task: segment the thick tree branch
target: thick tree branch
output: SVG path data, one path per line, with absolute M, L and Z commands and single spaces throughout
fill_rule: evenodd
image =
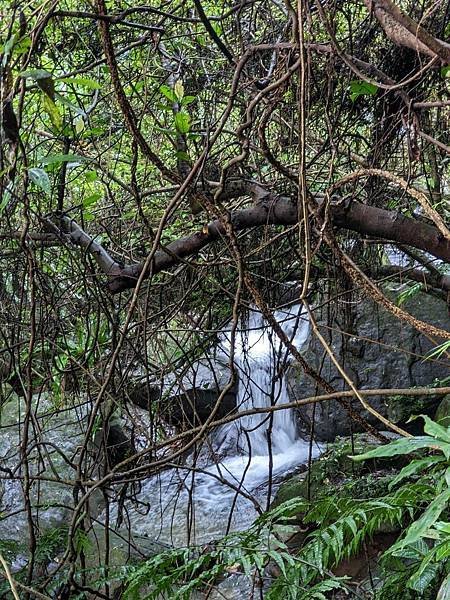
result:
M 417 248 L 429 253 L 445 262 L 450 263 L 450 242 L 444 238 L 436 228 L 423 222 L 405 217 L 399 213 L 382 209 L 352 201 L 346 204 L 342 203 L 332 204 L 330 209 L 333 225 L 341 229 L 346 229 L 373 237 L 382 238 Z M 144 263 L 136 263 L 123 267 L 111 258 L 106 251 L 77 225 L 72 221 L 66 218 L 65 229 L 70 235 L 72 241 L 92 254 L 100 268 L 109 278 L 109 291 L 116 293 L 134 287 L 138 278 L 142 271 Z M 231 212 L 231 221 L 235 231 L 272 224 L 281 225 L 291 225 L 296 223 L 298 219 L 297 204 L 289 198 L 268 196 L 264 201 L 252 207 Z M 218 219 L 211 222 L 204 230 L 174 241 L 163 249 L 156 252 L 150 269 L 153 275 L 171 267 L 183 259 L 198 254 L 205 246 L 226 235 L 223 226 Z
M 363 0 L 369 10 L 372 10 L 389 38 L 399 45 L 404 46 L 433 57 L 437 56 L 445 63 L 450 63 L 450 44 L 433 36 L 420 25 L 403 12 L 390 0 Z
M 68 234 L 72 243 L 79 246 L 91 255 L 103 273 L 109 276 L 114 274 L 122 269 L 121 265 L 112 259 L 112 258 L 104 248 L 90 236 L 85 232 L 81 228 L 76 222 L 66 217 L 62 217 L 61 222 L 65 234 Z

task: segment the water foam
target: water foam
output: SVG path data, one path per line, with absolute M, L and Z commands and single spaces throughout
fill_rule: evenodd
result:
M 229 528 L 236 530 L 248 527 L 257 514 L 255 504 L 265 508 L 269 500 L 267 485 L 269 479 L 279 477 L 307 461 L 310 451 L 310 444 L 298 437 L 294 410 L 284 409 L 247 415 L 220 427 L 209 440 L 216 456 L 227 455 L 222 460 L 208 463 L 201 469 L 194 462 L 168 470 L 148 480 L 143 485 L 138 498 L 149 506 L 149 511 L 144 513 L 131 506 L 126 507 L 135 535 L 179 545 L 189 542 L 201 543 L 222 536 Z M 239 412 L 284 404 L 289 401 L 284 373 L 289 363 L 290 353 L 258 311 L 252 310 L 246 321 L 240 321 L 235 338 L 234 362 L 238 375 L 237 407 Z M 300 304 L 278 311 L 274 315 L 287 337 L 297 349 L 301 349 L 309 335 L 309 322 L 302 313 Z M 230 356 L 231 335 L 229 330 L 222 333 L 218 352 L 224 357 Z M 277 487 L 272 485 L 272 493 Z

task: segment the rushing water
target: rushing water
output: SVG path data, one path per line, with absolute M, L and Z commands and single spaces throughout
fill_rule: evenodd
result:
M 223 535 L 228 531 L 242 529 L 249 526 L 257 514 L 257 506 L 265 509 L 281 478 L 295 467 L 306 462 L 310 451 L 309 443 L 298 438 L 294 412 L 290 408 L 266 413 L 258 413 L 244 416 L 219 428 L 208 440 L 209 452 L 200 453 L 196 461 L 188 461 L 184 467 L 170 469 L 144 483 L 138 497 L 140 505 L 128 504 L 127 518 L 138 545 L 142 548 L 143 540 L 179 545 L 208 542 Z M 235 336 L 234 362 L 239 381 L 237 396 L 238 410 L 242 412 L 251 409 L 283 404 L 289 401 L 283 374 L 289 362 L 289 353 L 258 311 L 252 311 L 246 321 L 240 323 Z M 309 323 L 301 313 L 298 305 L 274 314 L 286 335 L 299 350 L 305 342 L 309 332 Z M 230 356 L 231 331 L 224 331 L 218 351 L 222 358 Z M 226 456 L 220 461 L 214 461 L 213 456 Z M 268 487 L 269 478 L 274 484 Z

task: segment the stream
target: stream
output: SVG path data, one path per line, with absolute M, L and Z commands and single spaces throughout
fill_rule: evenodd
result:
M 186 458 L 183 464 L 165 470 L 143 481 L 123 503 L 111 501 L 108 517 L 101 496 L 91 499 L 94 540 L 90 561 L 95 564 L 104 552 L 105 522 L 109 523 L 110 564 L 122 565 L 128 559 L 130 550 L 142 558 L 169 547 L 207 544 L 231 532 L 248 528 L 259 514 L 267 509 L 281 482 L 291 473 L 306 463 L 311 453 L 315 457 L 320 449 L 299 438 L 294 410 L 286 409 L 241 416 L 210 433 L 203 446 Z M 89 406 L 57 408 L 48 394 L 38 394 L 33 400 L 34 411 L 39 415 L 34 434 L 40 442 L 29 454 L 31 474 L 44 476 L 42 481 L 32 486 L 33 511 L 42 531 L 67 526 L 71 519 L 72 488 L 64 482 L 73 480 L 74 472 L 65 457 L 76 457 L 86 427 Z M 260 313 L 254 310 L 237 326 L 233 362 L 238 377 L 237 398 L 238 414 L 253 408 L 262 408 L 289 402 L 284 374 L 289 362 L 289 354 Z M 0 516 L 2 539 L 19 543 L 17 556 L 11 559 L 11 569 L 16 571 L 25 566 L 28 527 L 20 480 L 5 478 L 0 484 Z M 16 475 L 20 462 L 21 423 L 24 407 L 24 399 L 10 400 L 2 409 L 0 425 L 0 467 Z M 309 336 L 309 324 L 298 304 L 274 314 L 286 335 L 300 351 Z M 220 598 L 241 598 L 247 582 L 237 575 L 220 584 Z M 227 329 L 221 333 L 214 355 L 224 363 L 230 362 L 231 330 Z
M 138 495 L 139 505 L 129 502 L 126 506 L 126 518 L 138 547 L 146 539 L 152 543 L 179 546 L 208 543 L 230 532 L 249 527 L 258 514 L 257 507 L 263 510 L 267 509 L 279 484 L 288 474 L 307 461 L 311 452 L 310 443 L 298 438 L 294 410 L 287 409 L 272 412 L 247 415 L 220 427 L 210 435 L 207 446 L 194 458 L 189 458 L 184 466 L 170 469 L 145 481 Z M 235 338 L 234 364 L 239 378 L 237 397 L 238 412 L 289 402 L 286 385 L 283 373 L 289 363 L 289 354 L 260 313 L 253 310 L 245 322 L 239 323 Z M 288 338 L 299 350 L 305 343 L 309 333 L 309 323 L 301 313 L 300 304 L 277 312 L 275 316 Z M 231 332 L 223 331 L 216 354 L 223 360 L 229 360 L 231 347 Z M 110 517 L 113 524 L 119 508 L 113 504 Z M 313 457 L 319 452 L 316 446 L 312 451 Z

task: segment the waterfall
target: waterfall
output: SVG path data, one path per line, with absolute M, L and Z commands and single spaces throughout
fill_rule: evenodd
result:
M 237 407 L 239 412 L 284 404 L 289 401 L 284 372 L 289 363 L 290 353 L 263 317 L 259 311 L 251 310 L 246 323 L 241 322 L 236 334 L 234 361 L 239 381 L 237 397 Z M 289 409 L 275 411 L 270 414 L 264 412 L 242 416 L 238 421 L 222 427 L 216 434 L 220 447 L 230 449 L 231 443 L 235 444 L 237 453 L 251 454 L 257 456 L 268 455 L 270 451 L 274 454 L 283 453 L 298 440 L 294 411 Z M 297 348 L 301 348 L 307 339 L 309 331 L 309 323 L 306 315 L 302 314 L 301 305 L 295 305 L 286 309 L 275 312 L 274 316 L 289 340 Z M 224 354 L 229 357 L 231 341 L 230 333 L 226 332 L 223 336 L 221 347 Z
M 187 464 L 172 468 L 146 481 L 139 495 L 139 502 L 151 509 L 144 514 L 129 502 L 127 506 L 127 516 L 133 524 L 133 536 L 142 544 L 144 539 L 174 544 L 199 543 L 218 538 L 225 533 L 229 524 L 232 531 L 249 527 L 256 516 L 255 502 L 264 508 L 270 500 L 267 495 L 275 492 L 281 476 L 307 461 L 310 453 L 310 444 L 298 438 L 294 411 L 289 409 L 245 415 L 220 427 L 210 437 L 207 447 L 213 450 L 214 461 L 209 450 L 188 460 Z M 236 331 L 234 361 L 239 381 L 237 394 L 238 414 L 252 409 L 284 404 L 289 402 L 284 374 L 291 355 L 258 311 L 252 309 L 246 320 L 241 320 Z M 274 313 L 285 334 L 297 349 L 301 349 L 308 337 L 309 323 L 302 313 L 300 304 Z M 223 361 L 230 358 L 231 334 L 229 329 L 222 334 L 217 352 Z M 272 486 L 267 487 L 268 480 L 276 481 Z M 114 520 L 115 509 L 111 508 L 111 515 Z

